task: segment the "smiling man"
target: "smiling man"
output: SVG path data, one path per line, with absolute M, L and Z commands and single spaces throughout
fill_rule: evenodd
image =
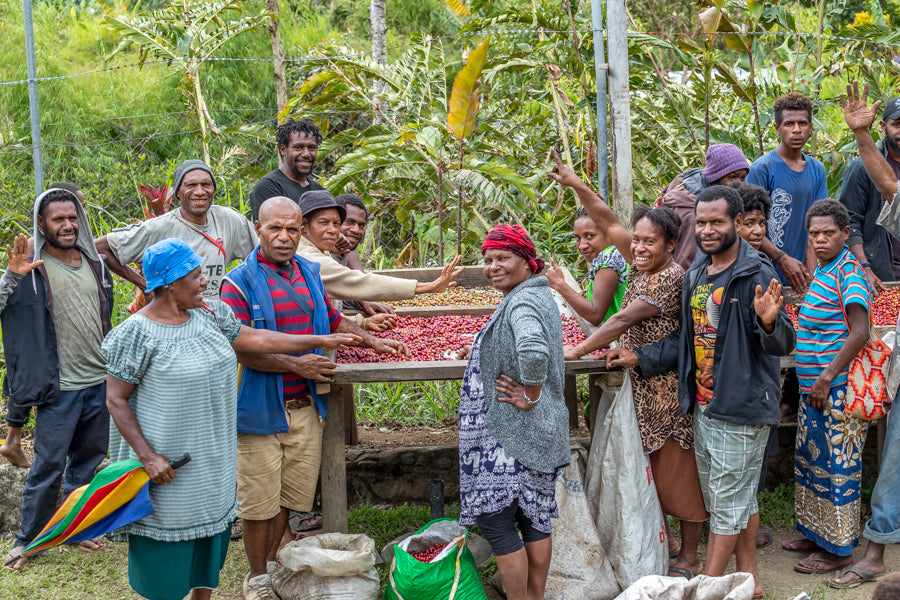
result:
M 238 352 L 238 359 L 245 367 L 239 388 L 237 404 L 237 498 L 240 504 L 238 515 L 243 519 L 244 546 L 251 568 L 244 585 L 244 599 L 263 600 L 275 598 L 266 570 L 266 562 L 274 560 L 281 545 L 290 540 L 289 511 L 310 511 L 313 506 L 321 454 L 322 422 L 329 410 L 324 397 L 317 392 L 316 382 L 328 382 L 337 371 L 334 362 L 310 350 L 296 355 L 277 354 L 255 355 Z M 229 272 L 221 297 L 244 325 L 298 335 L 350 332 L 362 338 L 362 345 L 380 353 L 409 353 L 404 344 L 371 336 L 342 316 L 331 304 L 320 277 L 318 264 L 295 255 L 301 236 L 301 216 L 299 207 L 288 197 L 274 197 L 262 203 L 255 226 L 260 240 L 259 248 L 249 254 L 245 262 Z
M 279 196 L 286 197 L 298 203 L 300 198 L 305 192 L 325 189 L 310 176 L 316 163 L 318 147 L 324 139 L 317 125 L 309 119 L 290 119 L 278 127 L 276 133 L 276 141 L 280 158 L 280 166 L 260 179 L 251 192 L 250 201 L 254 223 L 258 219 L 260 206 L 267 199 Z
M 900 181 L 900 97 L 893 97 L 884 104 L 880 123 L 883 139 L 875 143 L 869 131 L 880 102 L 869 108 L 865 105 L 869 88 L 867 83 L 861 99 L 858 88 L 848 85 L 849 104 L 845 99 L 845 119 L 855 135 L 860 153 L 847 167 L 839 200 L 848 210 L 850 217 L 850 234 L 848 242 L 850 250 L 863 267 L 876 293 L 884 288 L 881 281 L 894 281 L 900 279 L 900 238 L 896 237 L 898 231 L 889 231 L 878 222 L 883 207 L 898 195 L 897 181 Z
M 74 192 L 53 188 L 37 197 L 34 208 L 34 247 L 30 252 L 25 234 L 18 236 L 8 249 L 8 266 L 0 281 L 0 321 L 8 370 L 2 385 L 11 402 L 21 410 L 35 406 L 34 448 L 35 458 L 25 483 L 22 501 L 22 529 L 5 561 L 9 570 L 21 570 L 29 560 L 20 556 L 25 546 L 35 538 L 56 509 L 61 485 L 64 479 L 64 496 L 91 480 L 95 469 L 106 456 L 109 436 L 109 414 L 106 407 L 106 371 L 100 345 L 111 327 L 113 300 L 112 280 L 94 246 L 87 217 Z M 102 539 L 80 543 L 83 550 L 97 550 L 103 546 Z
M 698 195 L 695 212 L 695 236 L 698 247 L 706 256 L 695 261 L 683 278 L 681 328 L 660 341 L 632 352 L 620 347 L 609 352 L 607 366 L 633 367 L 645 378 L 677 368 L 679 401 L 683 414 L 693 413 L 696 461 L 706 508 L 711 516 L 705 575 L 722 576 L 732 554 L 736 554 L 736 570 L 753 574 L 756 582 L 753 598 L 763 598 L 756 556 L 759 517 L 756 489 L 770 426 L 779 423 L 779 357 L 791 353 L 797 339 L 784 307 L 781 287 L 769 262 L 736 233 L 743 223 L 742 199 L 735 189 L 723 186 L 711 186 Z
M 180 203 L 179 208 L 158 217 L 129 226 L 113 230 L 96 241 L 98 251 L 107 256 L 106 263 L 113 272 L 144 290 L 145 279 L 123 266 L 140 260 L 146 248 L 165 239 L 175 237 L 184 240 L 192 250 L 204 259 L 202 272 L 208 283 L 203 295 L 208 298 L 218 298 L 227 266 L 235 260 L 243 259 L 258 243 L 257 235 L 249 221 L 234 209 L 213 204 L 217 184 L 210 167 L 200 160 L 187 160 L 177 167 L 174 174 L 173 193 Z

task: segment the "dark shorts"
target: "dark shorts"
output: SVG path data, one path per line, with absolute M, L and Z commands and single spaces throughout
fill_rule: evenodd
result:
M 474 520 L 479 528 L 483 537 L 488 541 L 495 556 L 500 556 L 513 553 L 523 548 L 524 543 L 537 542 L 549 538 L 551 534 L 542 532 L 534 528 L 532 521 L 524 513 L 516 500 L 508 507 L 499 512 L 480 515 Z
M 219 584 L 219 573 L 225 562 L 231 532 L 230 528 L 215 536 L 180 542 L 162 542 L 143 536 L 129 535 L 129 557 L 128 568 L 129 584 L 136 593 L 150 600 L 182 600 L 192 589 L 199 588 L 215 589 Z

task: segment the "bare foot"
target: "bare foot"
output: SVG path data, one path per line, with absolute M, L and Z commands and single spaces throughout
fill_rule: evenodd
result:
M 6 570 L 14 572 L 22 570 L 27 564 L 29 559 L 21 556 L 21 555 L 24 550 L 24 546 L 16 546 L 6 556 L 4 560 L 4 567 Z
M 11 443 L 7 440 L 0 448 L 0 455 L 7 459 L 9 463 L 15 466 L 23 468 L 30 468 L 31 464 L 28 460 L 20 444 L 16 443 L 15 444 Z
M 93 552 L 101 550 L 105 547 L 105 542 L 102 537 L 98 537 L 91 540 L 80 541 L 77 545 L 79 549 L 85 552 Z
M 786 540 L 782 542 L 782 548 L 785 550 L 795 552 L 810 552 L 818 549 L 818 545 L 814 542 L 802 537 L 792 540 Z

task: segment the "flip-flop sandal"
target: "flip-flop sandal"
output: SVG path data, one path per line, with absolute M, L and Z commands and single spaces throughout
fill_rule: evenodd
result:
M 856 565 L 851 565 L 840 570 L 836 576 L 829 579 L 828 583 L 829 587 L 836 589 L 850 589 L 860 586 L 864 583 L 873 582 L 886 573 L 884 572 L 878 573 L 874 573 Z M 842 578 L 849 573 L 853 573 L 860 578 L 849 582 L 837 582 L 833 580 L 836 578 Z
M 670 566 L 668 569 L 667 577 L 669 573 L 674 573 L 678 576 L 683 577 L 688 580 L 690 580 L 695 577 L 696 577 L 698 573 L 696 573 L 687 568 L 674 566 Z
M 794 565 L 793 569 L 797 572 L 807 574 L 825 574 L 833 572 L 844 567 L 841 565 L 836 565 L 826 568 L 818 568 L 812 567 L 802 564 L 803 560 Z M 826 560 L 818 559 L 810 559 L 810 563 L 829 564 Z
M 301 532 L 319 529 L 322 527 L 322 517 L 321 513 L 315 512 L 298 512 L 291 515 L 289 519 L 289 527 L 294 532 Z
M 672 559 L 677 558 L 680 554 L 681 548 L 680 546 L 675 549 L 669 551 L 669 558 Z
M 774 536 L 773 532 L 766 530 L 760 530 L 757 537 L 756 544 L 756 548 L 759 549 L 766 547 L 772 544 L 774 540 Z
M 237 518 L 233 523 L 231 529 L 230 540 L 237 540 L 242 538 L 242 533 L 243 521 L 241 518 Z

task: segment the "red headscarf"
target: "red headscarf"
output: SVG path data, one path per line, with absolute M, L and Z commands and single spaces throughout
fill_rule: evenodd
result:
M 536 256 L 535 245 L 524 228 L 518 225 L 498 224 L 488 233 L 482 246 L 482 255 L 488 250 L 496 249 L 509 251 L 525 259 L 532 272 L 536 274 L 541 272 L 545 265 L 544 261 Z

